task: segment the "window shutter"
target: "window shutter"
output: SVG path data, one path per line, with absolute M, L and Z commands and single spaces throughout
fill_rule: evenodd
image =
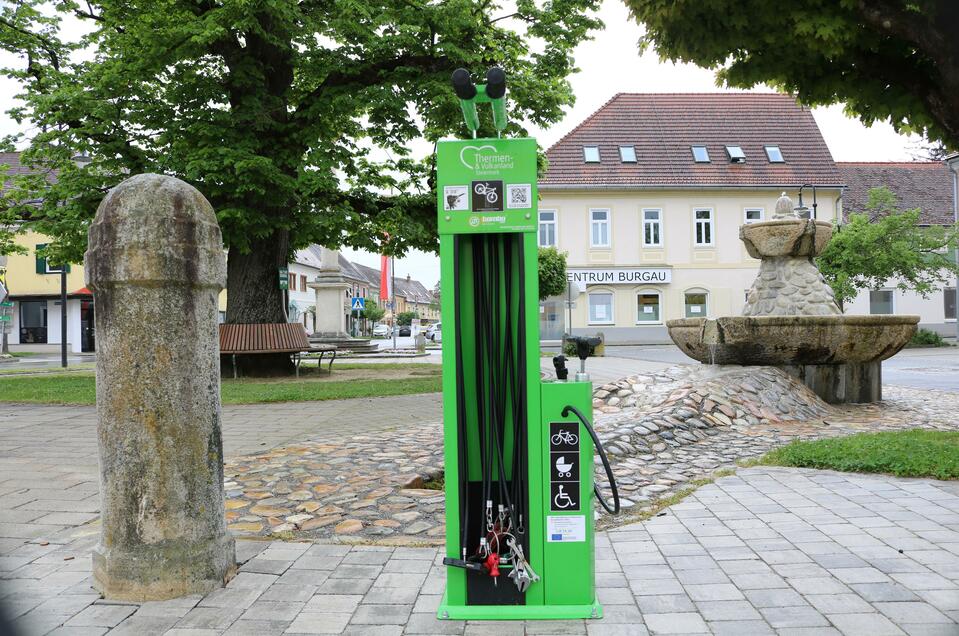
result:
M 46 274 L 46 259 L 38 255 L 42 249 L 46 247 L 46 244 L 39 244 L 35 246 L 36 262 L 36 274 Z

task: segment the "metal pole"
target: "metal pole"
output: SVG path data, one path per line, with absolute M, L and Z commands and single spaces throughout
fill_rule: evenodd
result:
M 393 333 L 393 350 L 397 350 L 397 343 L 398 327 L 395 294 L 395 257 L 391 256 L 390 271 L 391 310 L 393 317 L 392 323 Z
M 66 264 L 61 264 L 61 348 L 61 365 L 64 369 L 68 366 L 67 355 L 68 357 L 67 348 L 67 279 Z
M 568 323 L 567 327 L 566 332 L 572 335 L 572 304 L 571 299 L 572 283 L 568 282 L 567 285 L 567 296 L 568 318 Z

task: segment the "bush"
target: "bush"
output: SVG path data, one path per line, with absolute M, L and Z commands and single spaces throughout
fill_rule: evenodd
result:
M 941 335 L 934 331 L 922 328 L 919 328 L 912 337 L 908 344 L 911 346 L 943 346 L 944 342 Z

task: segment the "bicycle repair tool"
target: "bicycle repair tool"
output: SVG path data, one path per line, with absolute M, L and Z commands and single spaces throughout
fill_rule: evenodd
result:
M 441 261 L 442 317 L 452 334 L 443 339 L 443 386 L 447 551 L 443 563 L 449 567 L 446 592 L 437 616 L 452 619 L 564 619 L 598 617 L 602 611 L 595 598 L 594 535 L 594 448 L 600 453 L 604 467 L 609 465 L 590 422 L 593 389 L 588 381 L 568 382 L 565 356 L 554 358 L 558 382 L 540 379 L 537 223 L 537 145 L 534 139 L 501 137 L 508 127 L 505 72 L 495 68 L 487 72 L 485 85 L 474 85 L 469 72 L 461 68 L 453 74 L 453 84 L 471 139 L 441 140 L 437 145 L 437 201 Z M 480 117 L 476 104 L 491 103 L 493 120 Z M 609 509 L 618 509 L 618 493 L 613 485 L 614 503 Z

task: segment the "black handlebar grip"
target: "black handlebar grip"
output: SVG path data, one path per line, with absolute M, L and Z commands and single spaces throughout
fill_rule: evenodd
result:
M 493 67 L 487 71 L 486 95 L 491 99 L 498 99 L 504 97 L 506 90 L 506 74 L 500 67 Z
M 469 100 L 474 98 L 477 94 L 477 90 L 470 76 L 470 72 L 463 68 L 457 68 L 452 75 L 452 82 L 455 93 L 460 100 Z

